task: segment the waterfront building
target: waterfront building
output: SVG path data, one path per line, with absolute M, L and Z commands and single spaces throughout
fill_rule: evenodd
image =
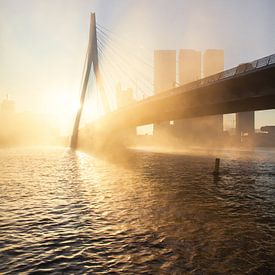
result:
M 156 50 L 154 53 L 154 90 L 155 94 L 163 92 L 176 86 L 176 50 Z M 168 122 L 164 122 L 154 125 L 154 136 L 161 136 L 165 133 L 170 132 L 171 126 L 169 120 Z
M 179 81 L 181 85 L 183 85 L 200 79 L 201 77 L 201 52 L 199 51 L 194 50 L 190 49 L 181 49 L 179 53 Z
M 179 81 L 181 85 L 198 80 L 203 76 L 206 77 L 222 71 L 224 70 L 224 54 L 223 50 L 206 50 L 202 57 L 201 51 L 197 51 L 188 49 L 182 49 L 179 54 Z M 174 127 L 173 132 L 176 137 L 190 142 L 195 143 L 207 140 L 213 140 L 213 137 L 220 137 L 223 132 L 223 115 L 218 115 L 216 116 L 211 116 L 194 118 L 190 119 L 176 120 L 174 123 Z
M 118 109 L 121 108 L 128 106 L 134 103 L 135 101 L 133 95 L 133 91 L 131 88 L 123 89 L 122 88 L 120 82 L 116 87 L 116 95 L 117 107 Z M 120 134 L 124 137 L 122 138 L 128 142 L 128 140 L 133 138 L 136 134 L 136 127 L 122 131 Z
M 240 137 L 246 135 L 250 135 L 248 136 L 254 135 L 255 131 L 255 113 L 253 112 L 239 112 L 241 113 L 236 113 L 236 134 Z
M 188 49 L 182 49 L 179 53 L 179 67 L 178 65 L 179 71 L 179 84 L 182 85 L 201 79 L 201 52 L 196 50 Z M 175 137 L 185 140 L 185 141 L 195 136 L 198 129 L 199 123 L 200 118 L 194 118 L 190 119 L 175 120 L 174 123 L 173 133 Z
M 204 52 L 203 57 L 203 77 L 207 77 L 212 75 L 223 71 L 224 69 L 224 51 L 220 49 L 209 49 Z M 210 116 L 202 118 L 202 121 L 204 126 L 202 130 L 207 130 L 208 136 L 211 137 L 216 137 L 220 136 L 223 132 L 223 115 L 216 115 L 214 116 Z

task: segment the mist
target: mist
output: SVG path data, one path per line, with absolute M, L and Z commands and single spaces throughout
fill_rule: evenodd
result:
M 1 102 L 0 108 L 0 147 L 36 146 L 47 145 L 65 145 L 65 141 L 64 137 L 61 137 L 59 129 L 57 124 L 52 121 L 47 115 L 36 114 L 29 112 L 16 112 L 15 104 L 12 100 L 6 99 Z

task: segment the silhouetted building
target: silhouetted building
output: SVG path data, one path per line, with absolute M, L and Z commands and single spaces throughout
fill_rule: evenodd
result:
M 255 132 L 255 116 L 254 112 L 241 112 L 236 114 L 236 133 L 239 137 L 241 136 L 248 135 L 252 136 Z
M 244 135 L 253 135 L 255 132 L 255 112 L 251 111 L 253 112 L 244 112 L 236 113 L 236 134 L 238 137 L 242 137 Z M 237 73 L 241 73 L 246 70 L 244 69 L 250 68 L 252 69 L 253 67 L 251 63 L 241 63 L 237 68 Z
M 204 52 L 203 59 L 203 77 L 207 77 L 220 72 L 224 70 L 224 51 L 219 49 L 209 49 Z M 205 127 L 209 136 L 220 136 L 223 132 L 223 115 L 214 115 L 216 116 L 212 116 L 204 117 L 202 120 Z
M 162 92 L 175 87 L 176 83 L 176 50 L 156 50 L 154 53 L 154 90 L 155 94 Z M 161 136 L 165 132 L 169 131 L 171 129 L 169 120 L 168 122 L 159 123 L 154 125 L 154 135 Z

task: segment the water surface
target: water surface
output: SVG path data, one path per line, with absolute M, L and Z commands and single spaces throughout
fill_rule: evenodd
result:
M 226 151 L 186 153 L 178 154 L 165 154 L 140 151 L 130 151 L 125 159 L 116 154 L 108 161 L 82 153 L 58 148 L 0 149 L 0 274 L 30 274 L 34 273 L 61 274 L 105 274 L 109 273 L 142 274 L 271 274 L 275 272 L 275 175 L 275 151 L 262 149 L 251 151 Z M 222 157 L 220 177 L 213 177 L 214 156 Z

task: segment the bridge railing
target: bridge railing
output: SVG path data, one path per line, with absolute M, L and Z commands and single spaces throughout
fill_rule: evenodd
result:
M 269 65 L 274 64 L 275 64 L 275 54 L 273 54 L 272 56 L 271 54 L 269 61 Z

